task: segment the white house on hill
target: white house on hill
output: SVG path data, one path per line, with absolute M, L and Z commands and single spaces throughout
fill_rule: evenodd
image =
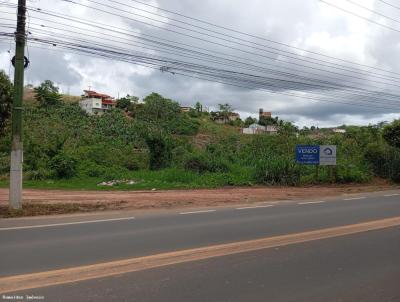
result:
M 252 124 L 247 128 L 243 128 L 242 131 L 243 134 L 255 135 L 256 134 L 277 134 L 278 130 L 277 131 L 277 127 L 273 126 L 265 126 L 257 124 Z
M 104 112 L 113 108 L 115 108 L 116 104 L 115 99 L 110 96 L 105 94 L 101 94 L 94 91 L 86 90 L 85 89 L 82 99 L 79 103 L 80 107 L 90 115 L 98 114 L 99 115 L 103 114 Z

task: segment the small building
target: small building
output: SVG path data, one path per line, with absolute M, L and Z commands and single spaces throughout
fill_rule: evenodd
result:
M 278 133 L 278 130 L 276 126 L 265 126 L 257 124 L 252 124 L 247 128 L 243 128 L 242 131 L 243 134 L 255 135 L 256 134 L 265 134 L 274 135 Z
M 333 133 L 345 134 L 346 132 L 346 130 L 345 129 L 335 128 L 337 129 L 332 129 Z
M 226 124 L 240 119 L 240 115 L 238 113 L 232 112 L 229 113 L 228 116 L 224 116 L 226 115 L 219 113 L 221 112 L 211 113 L 213 119 L 215 123 L 220 124 Z
M 266 127 L 258 124 L 252 124 L 247 128 L 243 128 L 242 131 L 243 134 L 248 134 L 252 135 L 257 134 L 264 134 L 266 131 Z
M 278 128 L 276 126 L 270 125 L 268 126 L 266 126 L 266 133 L 272 135 L 274 135 L 278 133 Z
M 100 115 L 102 114 L 106 111 L 112 109 L 116 107 L 116 101 L 111 96 L 104 94 L 98 93 L 95 91 L 88 90 L 84 90 L 84 94 L 79 102 L 80 107 L 90 115 L 95 115 L 93 114 Z
M 264 118 L 272 118 L 272 112 L 264 112 L 264 109 L 260 108 L 259 111 L 259 120 L 262 120 Z
M 180 111 L 184 113 L 185 111 L 187 113 L 191 111 L 192 107 L 181 106 L 180 109 L 182 110 Z

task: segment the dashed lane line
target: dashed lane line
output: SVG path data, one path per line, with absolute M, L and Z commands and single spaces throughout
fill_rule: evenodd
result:
M 82 221 L 74 222 L 58 223 L 52 224 L 32 225 L 28 226 L 10 227 L 0 228 L 0 231 L 21 230 L 27 229 L 44 228 L 54 227 L 63 226 L 78 225 L 85 224 L 89 224 L 107 222 L 113 222 L 117 221 L 132 220 L 136 218 L 134 217 L 126 217 L 122 218 L 106 219 L 98 220 Z
M 396 193 L 397 194 L 390 194 L 382 195 L 385 197 L 390 197 L 399 196 L 400 194 Z
M 296 203 L 299 205 L 303 205 L 318 204 L 324 203 L 327 201 L 312 201 L 308 202 L 304 202 Z
M 366 197 L 355 197 L 353 198 L 349 198 L 343 199 L 344 201 L 359 200 L 366 199 Z
M 269 208 L 275 206 L 273 205 L 264 205 L 262 206 L 254 206 L 244 207 L 236 208 L 236 210 L 245 210 L 250 209 L 265 208 Z
M 178 214 L 182 215 L 198 214 L 207 213 L 216 212 L 216 210 L 204 210 L 200 211 L 196 211 L 188 212 L 182 212 Z

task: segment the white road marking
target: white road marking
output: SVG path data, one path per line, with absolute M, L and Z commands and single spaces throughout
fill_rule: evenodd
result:
M 346 201 L 357 200 L 366 199 L 366 197 L 355 197 L 353 198 L 352 198 L 342 199 Z
M 200 211 L 186 212 L 184 212 L 178 213 L 181 215 L 197 214 L 206 213 L 216 212 L 216 210 L 204 210 Z
M 36 225 L 24 226 L 12 227 L 0 228 L 0 231 L 17 230 L 27 229 L 42 228 L 73 225 L 98 223 L 105 222 L 123 221 L 126 220 L 132 220 L 136 218 L 134 217 L 126 217 L 124 218 L 107 219 L 97 220 L 83 221 L 63 223 L 50 224 Z
M 312 201 L 310 202 L 301 202 L 296 204 L 301 205 L 315 204 L 319 204 L 327 202 L 325 201 Z
M 384 195 L 384 197 L 388 197 L 399 196 L 400 194 L 398 193 L 394 193 L 396 194 L 390 194 Z
M 269 208 L 275 206 L 273 205 L 266 205 L 264 206 L 256 206 L 246 207 L 236 208 L 236 210 L 243 210 L 250 209 L 265 208 Z

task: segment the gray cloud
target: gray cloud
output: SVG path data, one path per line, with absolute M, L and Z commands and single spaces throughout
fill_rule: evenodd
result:
M 357 107 L 325 102 L 316 102 L 305 98 L 320 93 L 319 88 L 299 83 L 289 90 L 288 86 L 271 88 L 275 93 L 266 92 L 225 85 L 144 68 L 127 63 L 94 59 L 87 56 L 69 55 L 30 47 L 32 65 L 27 75 L 29 81 L 37 83 L 45 79 L 51 79 L 65 87 L 71 87 L 71 92 L 78 94 L 88 86 L 103 92 L 115 95 L 129 93 L 142 97 L 154 91 L 187 105 L 200 101 L 210 107 L 216 107 L 218 103 L 229 103 L 244 115 L 256 114 L 260 107 L 300 124 L 309 123 L 331 125 L 353 122 L 367 124 L 373 121 L 398 117 L 400 106 L 392 105 L 395 109 Z M 205 1 L 159 0 L 151 3 L 167 9 L 269 39 L 348 60 L 398 72 L 400 77 L 398 33 L 394 32 L 347 15 L 312 0 L 253 0 L 249 1 L 233 0 Z M 219 39 L 198 34 L 203 41 L 161 29 L 87 9 L 78 9 L 70 3 L 52 9 L 66 14 L 78 16 L 84 20 L 93 20 L 114 26 L 126 28 L 147 38 L 151 35 L 200 48 L 223 53 L 215 55 L 234 60 L 230 55 L 238 57 L 250 64 L 297 74 L 306 83 L 334 82 L 345 85 L 400 94 L 400 80 L 385 81 L 369 74 L 355 74 L 341 69 L 303 62 L 271 52 L 277 52 L 270 47 L 297 52 L 259 39 L 232 34 L 269 47 L 261 51 L 262 46 L 251 45 L 247 47 L 223 41 L 224 36 Z M 379 100 L 344 95 L 342 88 L 332 87 L 324 91 L 338 102 L 356 103 L 362 101 L 379 102 Z M 180 55 L 173 55 L 136 48 L 135 50 L 154 55 L 198 63 L 200 62 Z M 138 45 L 142 40 L 131 37 L 126 40 L 124 48 L 131 48 L 131 44 Z M 231 67 L 233 70 L 265 76 L 265 72 Z M 367 3 L 373 9 L 389 12 L 386 8 L 371 0 Z M 195 34 L 163 23 L 161 27 L 191 35 Z M 299 52 L 308 60 L 316 57 L 330 62 L 329 58 Z M 33 5 L 48 9 L 52 1 L 44 0 Z M 363 73 L 362 69 L 348 63 L 340 62 L 344 69 L 354 68 Z M 208 62 L 209 67 L 220 68 L 228 67 Z M 9 69 L 5 61 L 0 59 L 0 68 Z M 5 53 L 7 46 L 0 43 L 0 54 Z M 229 47 L 208 43 L 203 40 L 209 40 Z M 204 24 L 196 23 L 197 25 L 221 31 Z M 297 94 L 296 98 L 278 93 Z M 129 5 L 138 6 L 134 2 L 124 1 Z M 317 79 L 311 82 L 304 77 Z M 141 18 L 145 22 L 157 23 Z M 165 12 L 150 9 L 161 14 Z M 299 65 L 307 65 L 313 68 L 307 68 Z M 246 52 L 235 50 L 243 48 Z M 277 78 L 287 79 L 284 75 Z M 134 17 L 124 12 L 125 16 Z M 104 39 L 111 38 L 105 34 Z M 255 55 L 248 52 L 254 52 L 260 55 Z

